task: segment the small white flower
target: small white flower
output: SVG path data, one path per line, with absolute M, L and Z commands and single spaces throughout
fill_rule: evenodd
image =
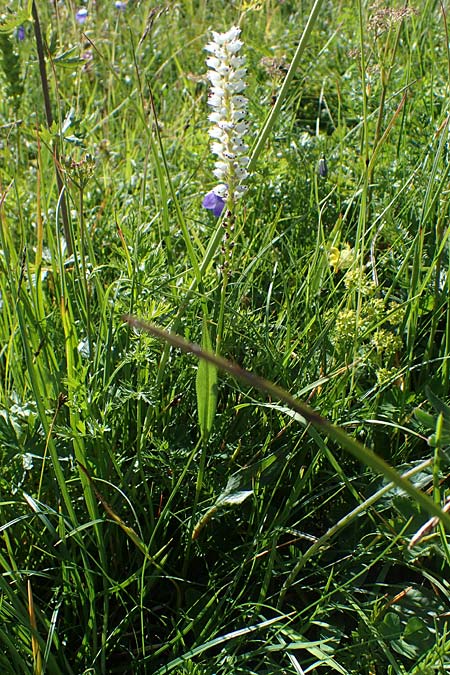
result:
M 213 36 L 215 43 L 219 45 L 223 45 L 230 42 L 235 42 L 239 36 L 241 31 L 240 28 L 233 26 L 228 32 L 222 33 L 213 32 Z
M 81 339 L 77 347 L 78 351 L 83 358 L 89 358 L 90 354 L 90 351 L 89 342 L 87 338 Z
M 222 95 L 220 94 L 214 93 L 209 97 L 208 101 L 208 105 L 213 106 L 211 107 L 217 108 L 221 105 L 222 101 Z
M 211 144 L 211 152 L 216 155 L 220 156 L 224 153 L 224 148 L 223 144 L 218 142 L 215 142 Z
M 236 165 L 236 162 L 234 168 L 234 169 L 236 177 L 241 181 L 241 180 L 245 180 L 248 176 L 248 171 L 245 169 Z
M 226 134 L 223 129 L 218 126 L 215 126 L 209 130 L 209 135 L 213 138 L 223 140 L 221 141 L 226 140 Z
M 222 198 L 226 197 L 228 188 L 225 184 L 218 184 L 214 189 L 215 194 L 220 197 Z

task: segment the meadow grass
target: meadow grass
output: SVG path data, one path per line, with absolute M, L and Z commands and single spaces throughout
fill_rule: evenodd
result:
M 191 675 L 278 674 L 429 675 L 450 672 L 448 514 L 446 510 L 450 436 L 449 377 L 450 335 L 448 224 L 448 110 L 450 64 L 445 6 L 433 0 L 416 5 L 289 0 L 97 3 L 31 3 L 9 0 L 1 14 L 0 33 L 0 226 L 0 379 L 0 667 L 3 673 L 60 675 L 134 673 Z M 201 208 L 203 198 L 215 184 L 209 135 L 206 46 L 213 31 L 224 32 L 239 24 L 246 58 L 250 155 L 248 188 L 228 223 Z M 77 11 L 88 9 L 83 24 Z

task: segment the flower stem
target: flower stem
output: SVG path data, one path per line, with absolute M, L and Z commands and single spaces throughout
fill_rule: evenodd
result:
M 45 61 L 44 49 L 40 24 L 36 2 L 32 2 L 32 13 L 34 24 L 34 28 L 36 43 L 41 82 L 47 126 L 50 131 L 53 123 L 53 117 L 50 98 L 49 87 L 46 70 Z M 61 197 L 61 209 L 63 224 L 64 236 L 66 241 L 67 251 L 69 256 L 73 253 L 73 245 L 66 200 L 64 193 L 64 185 L 60 170 L 60 155 L 57 141 L 55 140 L 53 146 L 53 152 L 58 193 Z

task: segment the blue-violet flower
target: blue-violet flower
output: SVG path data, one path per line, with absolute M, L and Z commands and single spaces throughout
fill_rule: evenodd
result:
M 202 206 L 207 209 L 212 211 L 212 212 L 216 217 L 220 216 L 225 206 L 225 202 L 224 199 L 215 193 L 213 189 L 207 193 L 202 202 Z
M 78 9 L 75 15 L 75 18 L 77 22 L 81 25 L 85 23 L 88 17 L 88 10 L 85 8 L 82 8 Z

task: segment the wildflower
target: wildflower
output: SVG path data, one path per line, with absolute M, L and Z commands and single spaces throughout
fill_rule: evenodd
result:
M 90 356 L 90 349 L 89 342 L 87 338 L 81 340 L 78 344 L 77 349 L 82 358 L 89 358 Z
M 20 25 L 17 29 L 15 34 L 18 41 L 23 41 L 25 38 L 25 29 L 23 25 Z
M 367 301 L 364 305 L 362 309 L 364 316 L 364 318 L 373 323 L 378 322 L 385 318 L 386 312 L 386 308 L 383 299 L 374 297 Z
M 383 354 L 385 358 L 389 358 L 395 355 L 402 347 L 402 342 L 401 338 L 390 331 L 384 329 L 380 329 L 375 332 L 372 338 L 372 343 L 379 354 Z
M 216 217 L 220 216 L 225 206 L 225 202 L 224 199 L 215 193 L 213 189 L 203 198 L 202 206 L 207 209 L 212 211 L 212 212 Z
M 88 153 L 84 153 L 78 161 L 67 157 L 64 163 L 63 169 L 71 180 L 76 186 L 84 188 L 94 173 L 95 169 L 95 159 Z
M 81 25 L 85 23 L 88 17 L 88 10 L 85 8 L 82 8 L 78 9 L 75 15 L 75 18 L 77 22 Z
M 213 173 L 220 182 L 203 200 L 203 206 L 211 211 L 217 216 L 221 214 L 226 202 L 232 203 L 244 194 L 245 188 L 241 183 L 248 177 L 247 167 L 249 160 L 247 153 L 249 148 L 244 141 L 244 137 L 248 130 L 248 126 L 245 120 L 248 100 L 242 93 L 246 87 L 244 79 L 246 72 L 245 57 L 238 55 L 243 43 L 238 38 L 241 30 L 237 27 L 232 27 L 227 33 L 213 32 L 213 39 L 205 48 L 211 55 L 206 60 L 209 70 L 208 77 L 211 83 L 211 91 L 208 103 L 212 109 L 208 119 L 214 124 L 209 132 L 212 139 L 211 148 L 212 153 L 217 156 Z
M 354 268 L 347 270 L 344 276 L 344 285 L 347 290 L 361 290 L 365 285 L 366 280 L 364 275 L 359 268 L 357 269 Z M 336 256 L 332 256 L 331 250 L 329 256 L 330 265 L 335 266 L 336 263 L 338 263 L 338 259 Z
M 120 0 L 116 0 L 114 4 L 116 9 L 120 11 L 125 11 L 125 10 L 127 6 L 127 2 L 125 1 Z
M 417 10 L 412 7 L 408 7 L 406 2 L 404 7 L 397 9 L 389 7 L 384 7 L 382 2 L 377 1 L 370 9 L 374 12 L 370 18 L 368 24 L 369 30 L 373 32 L 377 39 L 380 35 L 390 29 L 395 25 L 412 16 L 418 14 Z
M 280 79 L 285 77 L 288 71 L 289 67 L 289 63 L 285 57 L 264 57 L 260 60 L 259 64 L 266 72 L 269 76 L 275 79 Z
M 340 311 L 337 316 L 335 322 L 333 341 L 336 346 L 354 340 L 357 334 L 357 317 L 356 312 L 352 309 L 346 309 Z
M 345 246 L 340 250 L 336 247 L 332 246 L 329 251 L 328 257 L 330 266 L 333 268 L 334 272 L 341 270 L 350 268 L 355 260 L 355 255 L 354 250 L 349 244 L 345 244 Z
M 389 306 L 389 323 L 393 326 L 399 326 L 403 323 L 405 316 L 406 312 L 405 308 L 396 302 L 392 301 Z
M 384 385 L 391 381 L 395 379 L 398 374 L 397 369 L 393 368 L 388 368 L 382 367 L 377 369 L 376 374 L 377 381 L 379 385 Z
M 367 296 L 372 296 L 376 291 L 377 287 L 373 280 L 362 270 L 359 268 L 349 268 L 345 274 L 343 279 L 346 290 L 357 291 L 362 295 Z M 339 261 L 337 269 L 334 270 L 337 271 L 343 267 L 345 263 L 345 255 L 343 260 Z M 329 264 L 332 264 L 331 260 Z
M 372 297 L 362 303 L 359 320 L 361 330 L 365 332 L 371 329 L 374 325 L 383 323 L 386 313 L 385 303 L 382 298 Z M 358 288 L 362 295 L 367 295 L 370 287 L 365 277 Z

